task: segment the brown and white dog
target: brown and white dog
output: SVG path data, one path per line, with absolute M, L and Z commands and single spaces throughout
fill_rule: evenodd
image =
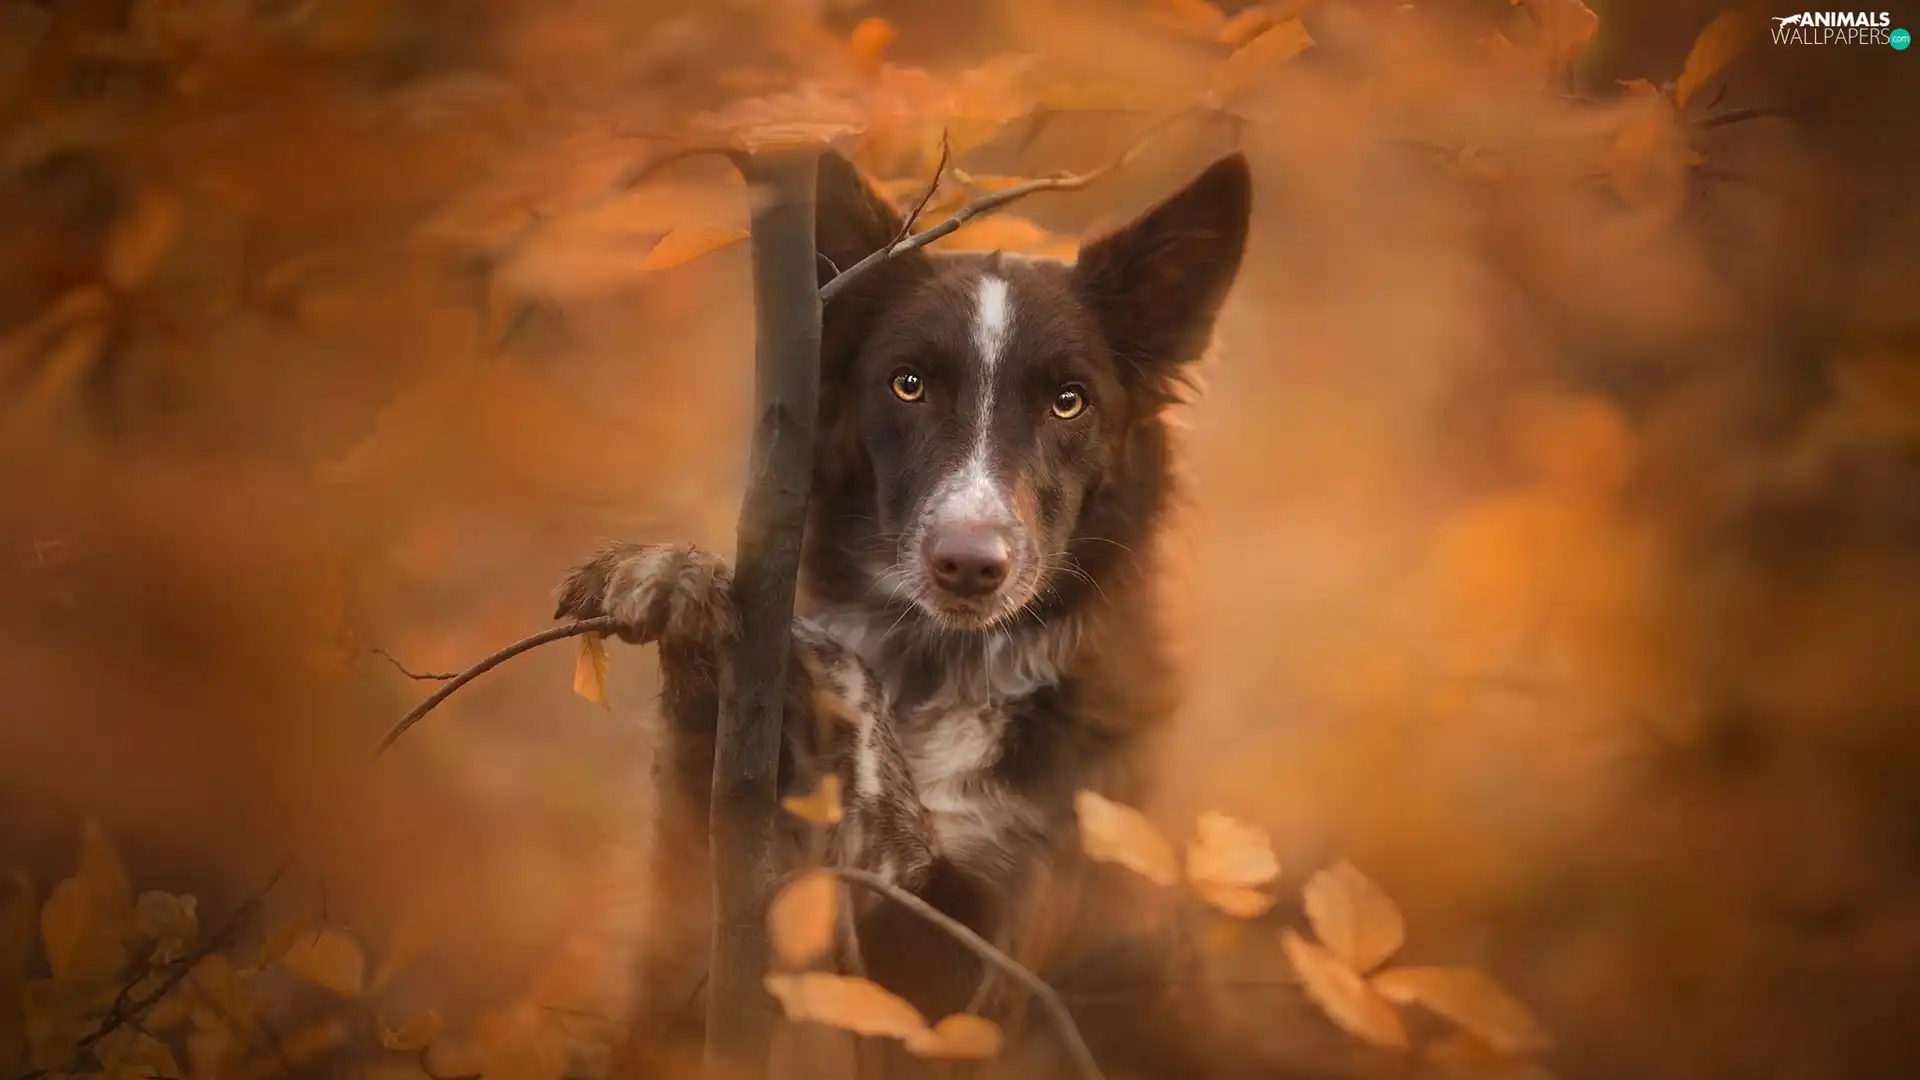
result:
M 1166 408 L 1179 399 L 1185 369 L 1202 355 L 1242 260 L 1253 197 L 1248 163 L 1238 154 L 1217 161 L 1176 194 L 1084 248 L 1074 264 L 1007 255 L 907 253 L 877 266 L 824 309 L 821 410 L 781 781 L 790 790 L 810 789 L 820 768 L 842 776 L 846 817 L 831 839 L 832 858 L 882 875 L 1033 961 L 1067 995 L 1110 1075 L 1192 1076 L 1205 1071 L 1183 1022 L 1167 943 L 1100 940 L 1097 897 L 1123 890 L 1118 870 L 1063 910 L 1061 882 L 1099 872 L 1075 859 L 1073 793 L 1085 787 L 1129 803 L 1141 799 L 1152 743 L 1171 717 L 1174 695 L 1150 589 L 1153 549 L 1173 488 Z M 706 898 L 705 823 L 717 702 L 714 653 L 738 627 L 722 558 L 685 546 L 616 544 L 577 569 L 561 587 L 557 617 L 617 616 L 629 641 L 660 644 L 668 725 L 656 874 L 690 911 Z M 968 1008 L 984 976 L 974 956 L 886 903 L 861 907 L 857 935 L 866 973 L 936 1017 Z M 826 155 L 819 170 L 817 245 L 833 266 L 848 267 L 900 235 L 901 218 L 841 156 Z M 644 1038 L 672 1041 L 671 1011 L 697 1026 L 704 928 L 671 963 L 662 948 L 643 976 L 655 1014 Z M 1100 996 L 1076 1005 L 1076 986 Z

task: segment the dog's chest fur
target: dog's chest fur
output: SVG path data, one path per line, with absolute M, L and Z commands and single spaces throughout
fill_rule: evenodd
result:
M 1006 777 L 1009 750 L 1026 711 L 1021 707 L 1035 695 L 1059 685 L 1070 663 L 1077 635 L 1077 620 L 937 641 L 915 641 L 887 633 L 896 617 L 882 612 L 857 609 L 824 612 L 815 617 L 834 637 L 855 651 L 879 680 L 893 706 L 896 730 L 917 794 L 929 817 L 941 855 L 979 874 L 998 874 L 1011 869 L 1020 845 L 1014 842 L 1041 829 L 1038 811 Z

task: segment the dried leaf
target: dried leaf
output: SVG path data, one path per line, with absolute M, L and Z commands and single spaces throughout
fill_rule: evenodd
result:
M 956 1060 L 985 1060 L 998 1056 L 1002 1049 L 1004 1041 L 1001 1029 L 994 1022 L 973 1014 L 963 1013 L 946 1016 L 929 1030 L 908 1037 L 905 1044 L 909 1052 L 922 1059 Z
M 693 225 L 676 229 L 664 236 L 641 263 L 642 268 L 651 271 L 670 269 L 748 238 L 749 232 L 745 229 L 711 225 Z
M 103 277 L 121 291 L 132 292 L 145 283 L 176 241 L 180 230 L 181 212 L 178 200 L 164 193 L 148 191 L 140 196 L 130 214 L 122 220 L 110 236 L 103 255 Z
M 380 1041 L 385 1048 L 396 1051 L 413 1052 L 422 1051 L 434 1043 L 442 1027 L 442 1020 L 438 1013 L 429 1009 L 411 1016 L 397 1028 L 389 1028 L 382 1022 L 380 1029 Z
M 1233 917 L 1247 919 L 1257 918 L 1272 909 L 1277 900 L 1274 895 L 1260 889 L 1215 882 L 1193 881 L 1191 887 L 1197 896 L 1214 908 Z
M 1248 41 L 1216 66 L 1211 75 L 1210 97 L 1217 102 L 1224 102 L 1246 93 L 1270 72 L 1316 43 L 1299 18 L 1294 18 L 1270 27 Z
M 1308 919 L 1322 942 L 1357 972 L 1365 975 L 1389 958 L 1405 943 L 1404 917 L 1392 899 L 1348 861 L 1344 860 L 1317 873 L 1303 887 L 1303 900 Z
M 300 938 L 311 933 L 316 922 L 310 916 L 300 916 L 276 927 L 267 934 L 260 948 L 256 961 L 256 966 L 263 967 L 279 962 L 292 948 Z
M 1374 988 L 1388 1000 L 1401 1005 L 1418 1004 L 1464 1028 L 1496 1050 L 1511 1056 L 1544 1051 L 1552 1046 L 1553 1039 L 1527 1007 L 1509 994 L 1490 976 L 1474 968 L 1410 967 L 1386 971 L 1373 978 Z
M 125 965 L 129 956 L 123 940 L 132 926 L 133 908 L 128 875 L 99 823 L 90 820 L 85 826 L 80 862 L 76 874 L 57 885 L 41 910 L 41 930 L 51 970 L 56 980 L 73 981 L 113 978 Z
M 1172 846 L 1139 811 L 1082 789 L 1075 794 L 1075 809 L 1079 824 L 1081 845 L 1086 855 L 1094 860 L 1119 864 L 1160 885 L 1171 886 L 1180 879 L 1180 869 Z
M 815 870 L 796 877 L 781 890 L 769 907 L 767 920 L 771 942 L 776 955 L 790 967 L 804 968 L 826 954 L 834 945 L 840 892 L 838 879 L 829 871 Z
M 280 961 L 283 967 L 344 997 L 358 997 L 364 984 L 365 957 L 359 943 L 338 928 L 322 926 L 295 939 Z
M 1207 811 L 1196 819 L 1196 835 L 1187 847 L 1187 873 L 1190 880 L 1252 887 L 1267 884 L 1279 876 L 1280 868 L 1267 834 L 1259 828 L 1214 811 Z
M 812 824 L 824 826 L 837 825 L 843 818 L 840 778 L 833 773 L 822 776 L 815 791 L 803 796 L 786 796 L 781 801 L 782 807 L 789 813 Z
M 1407 1049 L 1409 1042 L 1404 1026 L 1393 1006 L 1372 989 L 1365 980 L 1334 953 L 1310 942 L 1289 929 L 1282 931 L 1281 942 L 1284 951 L 1307 993 L 1336 1025 L 1353 1035 L 1376 1045 L 1392 1049 Z
M 812 1022 L 851 1031 L 861 1035 L 906 1040 L 923 1036 L 929 1027 L 919 1012 L 909 1003 L 869 980 L 821 973 L 769 974 L 763 982 L 768 992 L 780 1002 L 788 1018 L 796 1022 Z
M 1759 26 L 1758 19 L 1752 11 L 1732 10 L 1723 13 L 1707 25 L 1696 39 L 1688 55 L 1674 90 L 1676 108 L 1683 108 L 1702 87 L 1732 63 L 1756 37 Z
M 573 681 L 573 691 L 588 701 L 606 708 L 610 708 L 606 690 L 606 678 L 608 658 L 603 639 L 598 634 L 582 634 L 579 638 L 578 656 Z

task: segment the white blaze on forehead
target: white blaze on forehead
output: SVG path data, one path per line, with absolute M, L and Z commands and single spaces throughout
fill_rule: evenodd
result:
M 995 408 L 994 391 L 995 375 L 1012 335 L 1013 307 L 1009 283 L 1003 278 L 987 273 L 977 283 L 971 335 L 976 354 L 978 382 L 976 391 L 977 411 L 968 455 L 955 475 L 947 480 L 947 494 L 940 505 L 940 516 L 961 520 L 1002 519 L 1012 516 L 1010 504 L 993 476 L 990 437 Z

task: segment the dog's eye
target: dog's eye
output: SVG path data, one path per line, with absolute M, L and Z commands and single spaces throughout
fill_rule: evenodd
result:
M 1080 415 L 1087 408 L 1087 400 L 1085 390 L 1076 384 L 1069 384 L 1059 390 L 1052 402 L 1051 408 L 1054 415 L 1062 420 L 1070 420 Z
M 918 374 L 908 370 L 902 370 L 895 373 L 890 380 L 890 387 L 894 395 L 900 400 L 906 402 L 917 402 L 924 396 L 925 389 L 923 380 Z

